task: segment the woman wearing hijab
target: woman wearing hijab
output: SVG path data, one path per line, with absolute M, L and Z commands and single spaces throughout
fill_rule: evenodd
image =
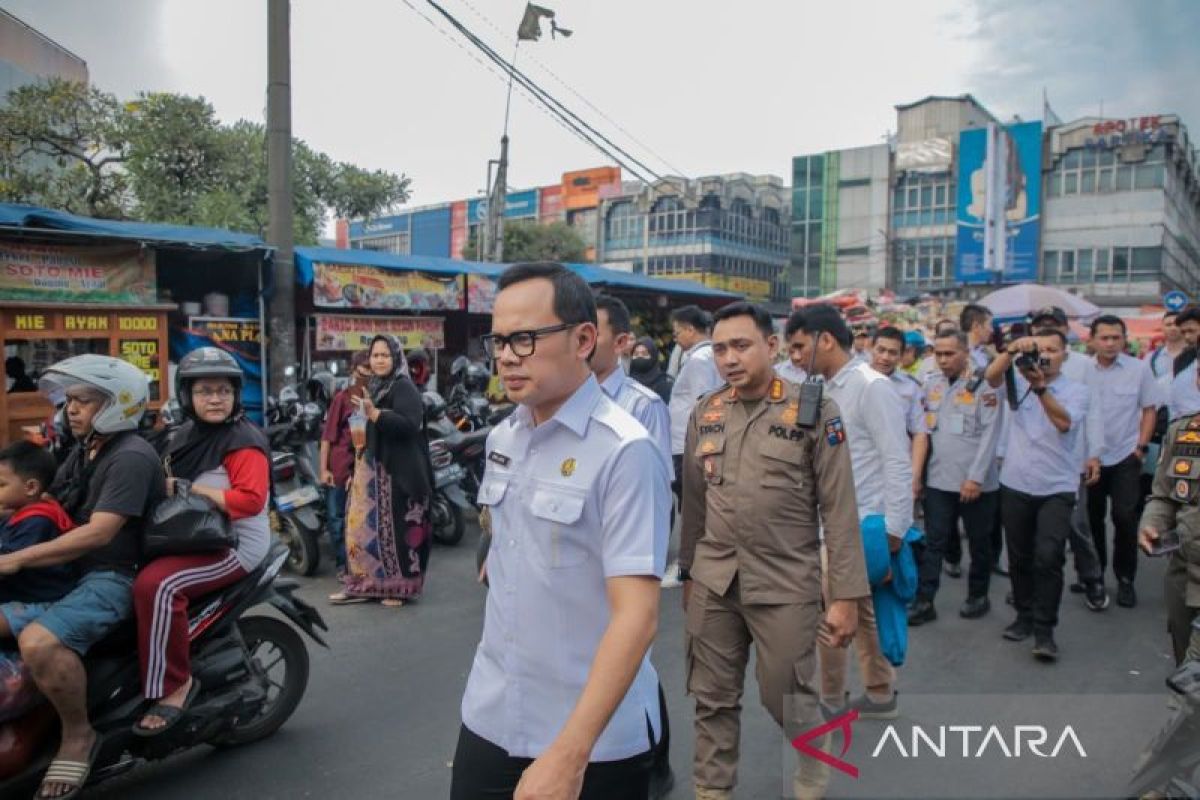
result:
M 651 337 L 643 337 L 637 341 L 632 353 L 630 368 L 631 376 L 660 396 L 664 403 L 669 403 L 673 385 L 673 379 L 662 370 L 658 350 Z
M 382 335 L 374 337 L 368 350 L 372 376 L 367 397 L 355 398 L 356 405 L 367 418 L 366 449 L 358 453 L 351 484 L 346 523 L 347 572 L 343 591 L 330 599 L 339 604 L 380 600 L 383 605 L 396 607 L 421 595 L 431 547 L 430 502 L 432 491 L 432 475 L 423 423 L 423 406 L 418 390 L 408 376 L 404 355 L 396 340 Z
M 217 347 L 204 347 L 190 353 L 181 360 L 175 378 L 175 394 L 187 421 L 166 442 L 167 493 L 173 495 L 182 482 L 190 482 L 190 493 L 204 497 L 229 518 L 238 542 L 236 549 L 182 556 L 165 556 L 148 563 L 137 576 L 133 588 L 143 692 L 148 700 L 157 701 L 134 727 L 135 735 L 154 737 L 176 725 L 201 688 L 190 672 L 187 608 L 189 600 L 234 583 L 258 567 L 269 552 L 270 532 L 267 506 L 270 488 L 269 443 L 263 432 L 244 417 L 241 400 L 242 371 L 233 357 Z

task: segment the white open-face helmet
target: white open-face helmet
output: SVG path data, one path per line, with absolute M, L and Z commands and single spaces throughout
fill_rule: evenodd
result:
M 39 390 L 54 401 L 65 399 L 65 393 L 70 387 L 85 385 L 105 395 L 108 401 L 92 420 L 92 427 L 95 432 L 104 435 L 136 429 L 145 409 L 149 394 L 147 378 L 144 372 L 126 361 L 113 357 L 91 354 L 86 354 L 65 359 L 47 368 L 39 379 Z

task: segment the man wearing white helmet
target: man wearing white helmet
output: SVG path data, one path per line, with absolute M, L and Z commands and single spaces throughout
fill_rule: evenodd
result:
M 37 686 L 57 710 L 61 723 L 61 746 L 46 774 L 37 798 L 73 797 L 84 785 L 98 750 L 99 737 L 88 720 L 85 670 L 81 659 L 91 647 L 133 616 L 132 585 L 140 561 L 142 523 L 165 492 L 165 474 L 153 448 L 135 433 L 149 394 L 144 373 L 127 362 L 107 356 L 83 355 L 60 361 L 45 372 L 38 387 L 53 399 L 65 401 L 68 422 L 77 444 L 58 473 L 51 491 L 78 525 L 52 541 L 0 556 L 0 579 L 24 569 L 73 564 L 81 575 L 74 591 L 55 603 L 0 606 L 0 638 L 14 637 Z

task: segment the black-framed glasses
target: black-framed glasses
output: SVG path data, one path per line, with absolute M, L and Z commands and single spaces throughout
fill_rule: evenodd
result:
M 563 323 L 531 330 L 517 331 L 508 335 L 490 334 L 482 336 L 482 343 L 486 354 L 489 359 L 495 359 L 503 350 L 505 346 L 509 347 L 514 355 L 520 358 L 532 356 L 535 352 L 537 340 L 550 334 L 565 331 L 576 327 L 578 323 Z

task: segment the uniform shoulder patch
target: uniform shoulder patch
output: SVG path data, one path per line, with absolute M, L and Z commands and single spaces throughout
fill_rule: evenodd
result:
M 831 446 L 836 446 L 845 441 L 845 432 L 843 423 L 839 415 L 826 421 L 824 429 L 827 443 Z

